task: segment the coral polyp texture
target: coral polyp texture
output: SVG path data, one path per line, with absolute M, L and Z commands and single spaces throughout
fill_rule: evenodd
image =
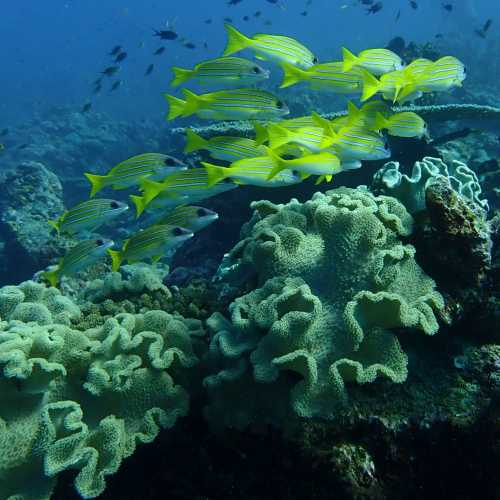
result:
M 207 322 L 211 331 L 210 357 L 215 373 L 205 379 L 211 400 L 205 412 L 211 421 L 237 427 L 280 421 L 288 415 L 334 418 L 339 406 L 348 400 L 349 384 L 366 384 L 382 378 L 398 383 L 407 378 L 407 358 L 398 339 L 398 335 L 434 334 L 439 330 L 438 320 L 445 303 L 432 281 L 415 262 L 415 249 L 403 241 L 412 231 L 413 219 L 401 203 L 390 197 L 373 195 L 360 189 L 339 188 L 324 193 L 317 193 L 305 204 L 294 200 L 284 205 L 276 205 L 267 201 L 255 202 L 253 219 L 242 229 L 243 238 L 226 257 L 219 273 L 225 283 L 245 279 L 250 292 L 234 300 L 230 307 L 230 319 L 217 313 Z
M 195 365 L 198 359 L 193 349 L 193 339 L 203 333 L 199 322 L 157 310 L 135 315 L 123 313 L 107 320 L 103 326 L 82 331 L 71 328 L 71 320 L 78 320 L 79 308 L 55 289 L 28 281 L 17 287 L 0 288 L 0 398 L 0 499 L 49 499 L 59 473 L 65 470 L 76 469 L 75 487 L 83 498 L 93 498 L 104 492 L 106 476 L 117 471 L 124 459 L 132 454 L 138 444 L 152 442 L 162 428 L 169 428 L 188 411 L 189 399 L 186 389 L 176 382 L 176 378 L 184 379 L 183 371 Z

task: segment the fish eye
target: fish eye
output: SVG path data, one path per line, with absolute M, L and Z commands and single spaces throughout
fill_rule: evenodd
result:
M 197 215 L 200 217 L 202 217 L 208 215 L 208 214 L 207 210 L 203 208 L 199 208 L 197 211 Z
M 314 63 L 312 64 L 317 64 L 318 62 L 318 58 L 316 57 L 314 57 L 312 61 Z
M 299 175 L 299 171 L 295 170 L 292 171 L 293 176 L 297 176 Z
M 276 107 L 280 109 L 283 108 L 283 102 L 281 101 L 277 101 L 276 103 Z
M 464 75 L 467 73 L 466 68 L 464 65 L 463 70 Z
M 100 239 L 97 239 L 95 242 L 98 247 L 99 245 L 99 247 L 104 245 L 104 240 Z
M 185 231 L 180 227 L 175 227 L 173 230 L 174 237 L 175 236 L 181 236 Z
M 119 208 L 119 206 L 118 202 L 114 201 L 113 200 L 110 204 L 110 208 L 115 209 Z
M 164 160 L 164 164 L 167 166 L 174 166 L 176 162 L 175 161 L 173 158 L 169 157 L 168 157 Z
M 253 67 L 253 69 L 254 73 L 259 74 L 261 71 L 259 67 L 257 66 Z
M 221 182 L 223 182 L 227 184 L 231 184 L 232 182 L 231 178 L 227 177 Z

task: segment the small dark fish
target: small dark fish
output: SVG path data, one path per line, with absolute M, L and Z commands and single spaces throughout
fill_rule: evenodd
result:
M 386 47 L 388 49 L 392 51 L 401 56 L 403 55 L 406 46 L 406 42 L 405 41 L 402 37 L 398 36 L 397 36 L 392 39 L 389 42 Z
M 243 0 L 229 0 L 227 4 L 230 5 L 236 5 L 242 1 Z
M 116 45 L 109 54 L 110 56 L 114 56 L 118 54 L 121 50 L 122 47 L 120 45 Z
M 208 49 L 208 43 L 206 41 L 203 43 L 203 47 L 206 49 Z
M 442 7 L 448 12 L 452 12 L 453 9 L 453 5 L 448 3 L 449 4 L 442 4 Z
M 383 7 L 383 3 L 381 2 L 377 2 L 367 9 L 367 14 L 375 14 L 380 11 L 381 11 Z
M 278 0 L 267 0 L 269 4 L 270 3 L 273 4 L 277 4 L 278 2 Z
M 93 90 L 94 95 L 95 94 L 99 94 L 102 90 L 102 86 L 100 83 L 98 86 L 97 84 Z
M 91 109 L 92 105 L 92 103 L 90 102 L 86 103 L 82 108 L 82 113 L 86 113 L 87 112 Z
M 492 22 L 492 19 L 488 19 L 485 23 L 482 28 L 478 29 L 475 30 L 475 33 L 482 38 L 486 38 L 487 31 L 488 31 L 491 26 Z
M 146 70 L 145 75 L 146 76 L 150 75 L 152 72 L 154 68 L 154 64 L 150 64 Z
M 17 149 L 21 150 L 25 149 L 30 145 L 26 143 L 19 145 Z
M 0 133 L 0 137 L 4 137 L 5 136 L 9 133 L 9 129 L 7 128 L 3 129 Z
M 101 73 L 109 77 L 113 76 L 115 74 L 119 71 L 120 68 L 117 66 L 112 66 L 108 67 Z
M 126 59 L 128 54 L 125 52 L 121 52 L 116 56 L 115 61 L 117 63 L 119 63 Z
M 184 42 L 184 47 L 188 48 L 189 49 L 196 49 L 196 45 L 194 43 L 190 42 L 186 42 L 185 44 Z
M 121 86 L 122 82 L 121 80 L 116 80 L 118 81 L 114 82 L 110 90 L 110 91 L 114 91 L 118 89 Z
M 204 21 L 206 25 L 207 24 L 212 24 L 212 19 L 210 18 L 208 19 L 207 19 Z
M 397 12 L 395 20 L 396 22 L 400 19 L 401 13 L 401 11 L 400 8 Z
M 224 17 L 223 20 L 228 23 L 232 23 L 233 22 L 232 18 L 228 17 Z
M 270 26 L 272 25 L 272 21 L 270 20 L 266 20 L 264 23 L 265 26 Z
M 360 0 L 360 3 L 364 5 L 372 5 L 374 2 L 374 0 Z
M 492 22 L 492 19 L 488 19 L 485 23 L 482 29 L 485 34 L 488 31 L 491 26 Z
M 308 13 L 307 11 L 304 11 L 300 13 L 300 15 L 305 17 L 306 15 L 307 17 Z
M 419 9 L 418 8 L 418 5 L 416 1 L 414 0 L 410 0 L 409 3 L 411 7 L 415 10 Z
M 154 55 L 158 55 L 162 54 L 165 50 L 165 47 L 161 47 L 157 49 L 153 54 Z
M 93 83 L 93 84 L 97 86 L 97 85 L 101 85 L 102 81 L 102 77 L 100 77 L 96 79 Z
M 252 15 L 257 18 L 261 16 L 262 12 L 261 14 L 261 11 L 257 11 Z
M 440 39 L 443 38 L 443 34 L 441 33 L 437 33 L 435 36 L 436 39 Z
M 241 18 L 245 21 L 249 21 L 249 19 L 250 19 L 248 15 L 246 15 Z
M 178 38 L 178 34 L 175 31 L 171 30 L 152 30 L 154 31 L 154 35 L 152 36 L 158 36 L 160 39 L 165 40 L 176 40 L 174 39 Z

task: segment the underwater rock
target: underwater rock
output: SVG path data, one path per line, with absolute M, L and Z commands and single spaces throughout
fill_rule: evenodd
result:
M 236 299 L 230 306 L 230 321 L 217 313 L 207 321 L 211 332 L 210 352 L 213 374 L 204 379 L 211 399 L 205 413 L 211 422 L 241 428 L 250 423 L 281 423 L 288 416 L 333 418 L 348 397 L 349 387 L 382 379 L 403 383 L 407 376 L 407 358 L 394 332 L 413 328 L 431 336 L 438 331 L 438 318 L 444 308 L 444 303 L 433 282 L 415 262 L 413 246 L 403 244 L 402 238 L 410 235 L 413 223 L 412 217 L 396 199 L 383 196 L 376 197 L 367 191 L 339 188 L 325 193 L 317 193 L 303 204 L 294 199 L 282 206 L 265 201 L 253 203 L 254 217 L 242 230 L 243 238 L 229 254 L 224 266 L 228 273 L 221 278 L 230 283 L 234 275 L 241 280 L 240 267 L 253 269 L 254 290 Z
M 188 414 L 189 398 L 185 385 L 189 378 L 183 373 L 199 362 L 193 346 L 204 332 L 200 322 L 152 310 L 142 314 L 121 314 L 109 319 L 101 326 L 84 331 L 72 329 L 72 323 L 79 320 L 79 308 L 56 290 L 30 281 L 17 287 L 0 288 L 0 307 L 2 311 L 0 326 L 0 464 L 0 498 L 26 498 L 49 499 L 57 481 L 57 475 L 65 470 L 77 470 L 74 486 L 82 498 L 94 498 L 105 490 L 107 476 L 116 472 L 125 458 L 132 455 L 138 444 L 152 442 L 162 428 L 171 428 L 179 417 Z M 70 311 L 62 325 L 53 315 L 61 315 Z
M 8 283 L 17 282 L 30 277 L 37 271 L 47 265 L 53 257 L 62 253 L 64 246 L 64 241 L 56 237 L 47 220 L 56 218 L 64 212 L 62 197 L 62 186 L 57 176 L 40 163 L 34 162 L 23 162 L 15 169 L 7 172 L 0 181 L 2 196 L 0 203 L 0 235 L 2 250 L 0 277 L 0 283 Z

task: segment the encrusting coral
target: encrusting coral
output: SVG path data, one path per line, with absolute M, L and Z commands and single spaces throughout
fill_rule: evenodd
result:
M 253 291 L 234 300 L 230 307 L 230 321 L 217 314 L 211 317 L 208 324 L 212 332 L 210 354 L 215 373 L 204 380 L 211 398 L 206 413 L 211 421 L 241 428 L 250 423 L 275 422 L 290 413 L 303 417 L 333 417 L 339 404 L 346 401 L 349 383 L 365 384 L 381 377 L 402 383 L 407 377 L 407 358 L 394 331 L 401 328 L 419 330 L 430 336 L 438 331 L 437 317 L 444 308 L 443 298 L 435 289 L 433 280 L 425 275 L 414 259 L 415 249 L 401 240 L 411 233 L 413 220 L 402 204 L 393 198 L 373 195 L 367 191 L 341 188 L 324 193 L 317 193 L 305 204 L 294 200 L 285 205 L 276 205 L 265 201 L 253 203 L 254 216 L 243 230 L 243 237 L 226 259 L 226 276 L 222 279 L 230 282 L 233 276 L 240 278 L 241 269 L 257 287 Z
M 0 288 L 0 398 L 0 499 L 48 499 L 55 485 L 57 474 L 68 469 L 76 469 L 75 487 L 83 498 L 93 498 L 104 491 L 106 476 L 117 471 L 122 461 L 133 453 L 138 443 L 152 442 L 162 428 L 169 428 L 188 411 L 189 396 L 182 384 L 190 378 L 183 372 L 198 363 L 195 345 L 203 330 L 199 321 L 171 315 L 163 311 L 149 311 L 144 314 L 119 314 L 109 319 L 101 326 L 83 331 L 73 329 L 70 322 L 79 320 L 80 311 L 77 306 L 54 289 L 29 281 L 18 286 Z

